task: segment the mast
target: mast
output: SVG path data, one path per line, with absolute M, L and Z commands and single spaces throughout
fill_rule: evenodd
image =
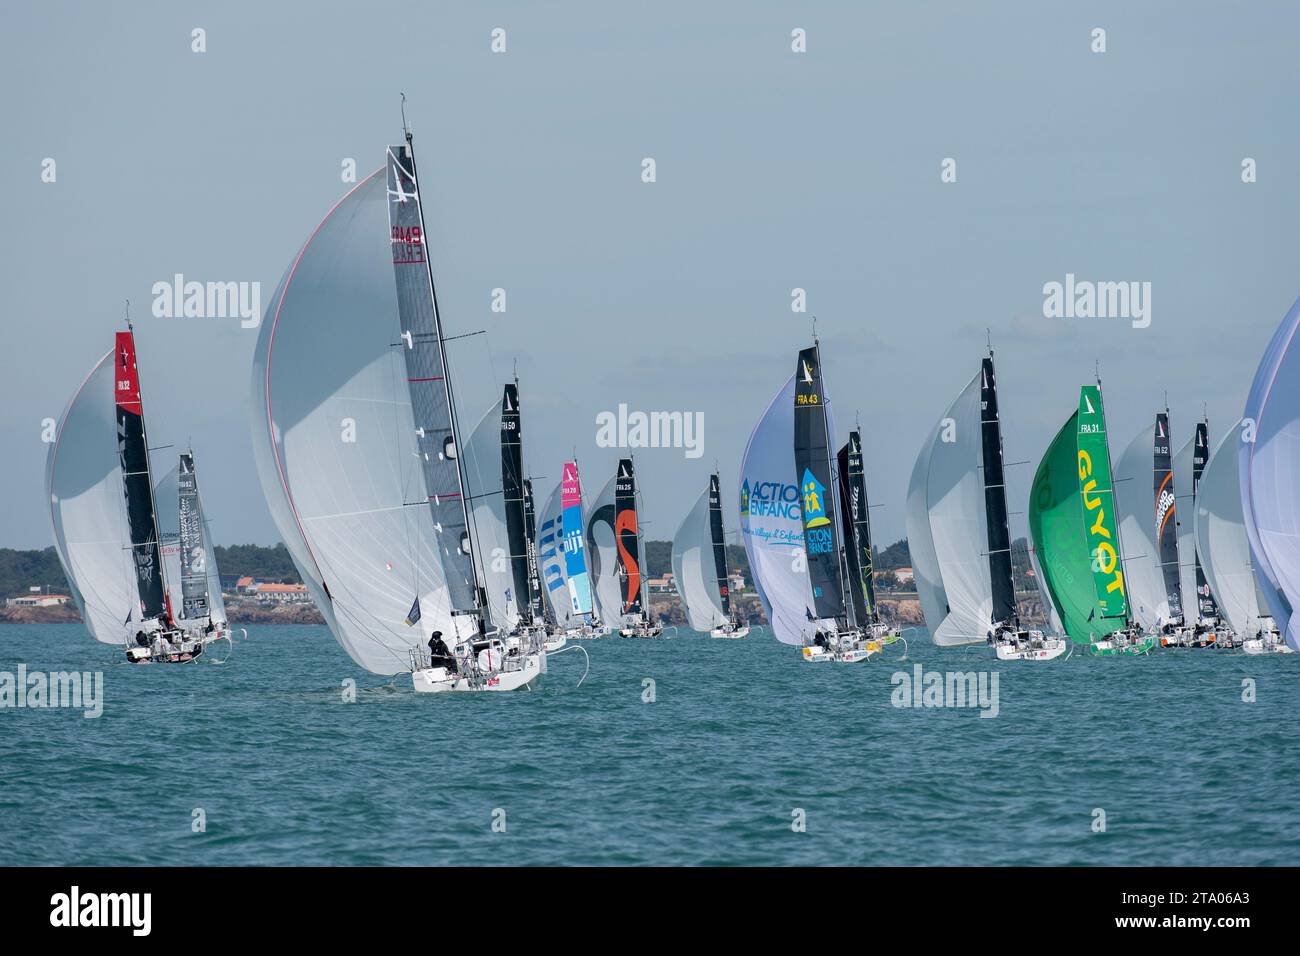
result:
M 482 634 L 490 622 L 490 611 L 478 570 L 466 491 L 467 485 L 460 456 L 462 442 L 427 242 L 428 235 L 420 197 L 412 133 L 405 129 L 405 145 L 389 149 L 388 189 L 393 256 L 403 343 L 418 444 L 432 516 L 440 539 L 451 538 L 442 544 L 442 560 L 453 616 L 473 615 Z M 419 278 L 405 266 L 421 266 Z
M 116 333 L 114 392 L 116 408 L 118 448 L 130 541 L 141 613 L 145 620 L 156 619 L 166 626 L 172 626 L 172 616 L 160 551 L 151 464 L 132 326 L 128 316 L 128 331 Z
M 723 520 L 720 496 L 720 485 L 719 476 L 716 472 L 710 476 L 709 491 L 709 512 L 710 532 L 716 581 L 723 615 L 729 620 L 732 616 L 727 569 Z M 678 582 L 679 591 L 685 586 Z
M 1182 623 L 1184 618 L 1177 545 L 1176 487 L 1172 464 L 1172 447 L 1169 426 L 1169 411 L 1167 405 L 1165 411 L 1157 413 L 1154 428 L 1153 484 L 1155 541 L 1169 608 L 1169 623 Z
M 873 562 L 868 514 L 869 508 L 866 490 L 860 434 L 860 430 L 856 428 L 850 432 L 848 442 L 840 450 L 837 456 L 845 558 L 847 566 L 849 589 L 855 616 L 860 616 L 862 623 L 875 623 L 879 620 L 876 608 L 873 576 Z
M 981 424 L 983 476 L 992 599 L 992 624 L 1012 622 L 1017 630 L 1021 627 L 1015 597 L 1008 509 L 1005 484 L 1003 446 L 994 367 L 994 354 L 991 346 L 987 356 L 982 360 L 981 401 Z
M 807 560 L 807 572 L 812 590 L 813 606 L 810 610 L 814 619 L 831 619 L 853 624 L 852 608 L 846 608 L 843 556 L 839 541 L 834 512 L 831 453 L 818 339 L 814 338 L 814 346 L 800 350 L 796 371 L 794 401 L 794 438 L 795 472 L 799 480 L 804 548 Z
M 533 624 L 535 619 L 531 598 L 531 571 L 525 511 L 524 486 L 522 475 L 522 436 L 518 384 L 517 380 L 504 386 L 500 437 L 501 443 L 501 458 L 507 541 L 513 581 L 512 587 L 521 622 L 526 626 Z

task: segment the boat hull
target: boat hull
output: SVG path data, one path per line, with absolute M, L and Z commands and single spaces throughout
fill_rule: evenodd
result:
M 710 635 L 712 638 L 725 639 L 738 639 L 746 637 L 750 631 L 749 626 L 742 626 L 734 629 L 718 628 L 711 629 Z
M 996 655 L 998 660 L 1007 661 L 1045 661 L 1054 659 L 1067 652 L 1068 645 L 1066 640 L 1058 638 L 1046 638 L 1037 646 L 1032 645 L 1000 644 L 996 646 Z
M 453 673 L 442 667 L 424 667 L 411 672 L 414 691 L 422 693 L 486 692 L 503 692 L 529 688 L 545 671 L 545 654 L 528 654 L 518 669 L 500 670 L 484 674 L 475 672 L 469 674 Z

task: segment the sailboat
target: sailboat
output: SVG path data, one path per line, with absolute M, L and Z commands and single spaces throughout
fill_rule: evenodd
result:
M 121 647 L 130 663 L 184 663 L 197 659 L 212 642 L 229 639 L 213 552 L 205 536 L 192 455 L 182 457 L 177 469 L 185 468 L 185 485 L 178 484 L 175 471 L 154 487 L 133 330 L 128 322 L 128 331 L 116 333 L 115 348 L 96 363 L 63 412 L 47 458 L 46 479 L 56 550 L 87 629 L 98 641 Z M 160 512 L 166 529 L 175 528 L 171 546 L 176 565 L 170 580 L 164 558 L 164 537 L 160 530 Z M 182 613 L 176 616 L 172 592 L 179 576 L 183 594 Z
M 652 638 L 660 636 L 663 630 L 662 624 L 650 618 L 644 555 L 638 520 L 639 493 L 636 482 L 633 458 L 620 459 L 615 480 L 615 530 L 617 545 L 617 574 L 621 593 L 619 634 L 623 637 Z
M 1146 654 L 1154 645 L 1154 638 L 1132 623 L 1125 587 L 1126 579 L 1116 512 L 1101 387 L 1099 383 L 1081 386 L 1078 409 L 1069 417 L 1046 450 L 1035 475 L 1029 506 L 1029 529 L 1047 591 L 1066 636 L 1100 656 Z
M 1215 598 L 1215 612 L 1224 616 L 1241 648 L 1248 654 L 1291 653 L 1292 649 L 1284 642 L 1269 612 L 1266 600 L 1260 596 L 1259 580 L 1254 570 L 1243 517 L 1236 440 L 1242 433 L 1242 422 L 1238 421 L 1223 437 L 1206 464 L 1201 475 L 1195 498 L 1194 537 L 1199 566 L 1203 567 L 1208 590 Z
M 710 475 L 709 483 L 685 517 L 673 537 L 672 548 L 673 577 L 692 628 L 700 632 L 708 632 L 712 638 L 737 639 L 748 635 L 750 627 L 738 617 L 732 603 L 727 568 L 719 474 Z
M 253 372 L 253 436 L 259 475 L 270 509 L 297 568 L 334 636 L 358 665 L 377 674 L 411 673 L 416 692 L 506 691 L 531 686 L 545 670 L 545 649 L 505 643 L 510 631 L 496 626 L 484 579 L 484 556 L 471 513 L 452 373 L 432 272 L 412 137 L 407 129 L 404 143 L 388 148 L 384 167 L 361 182 L 334 207 L 307 240 L 281 280 L 261 327 Z
M 1180 647 L 1230 649 L 1237 646 L 1234 632 L 1221 617 L 1196 547 L 1194 516 L 1202 478 L 1209 456 L 1208 420 L 1204 419 L 1196 423 L 1193 435 L 1173 457 L 1172 468 L 1180 486 L 1185 489 L 1190 475 L 1190 495 L 1185 491 L 1177 497 L 1189 503 L 1176 511 L 1178 567 L 1184 625 Z
M 578 461 L 564 462 L 561 482 L 556 487 L 541 512 L 541 523 L 537 531 L 537 548 L 545 600 L 555 621 L 550 638 L 553 643 L 562 635 L 567 639 L 593 639 L 609 635 L 610 629 L 602 621 L 593 592 L 587 558 L 588 553 L 582 491 Z
M 1295 439 L 1300 425 L 1300 350 L 1295 344 L 1300 325 L 1300 300 L 1296 300 L 1277 330 L 1262 357 L 1248 396 L 1243 418 L 1249 427 L 1242 430 L 1238 456 L 1243 521 L 1250 547 L 1253 568 L 1258 576 L 1265 604 L 1288 647 L 1300 652 L 1300 616 L 1293 612 L 1300 600 L 1300 490 L 1300 446 Z
M 908 494 L 907 531 L 917 590 L 932 639 L 941 647 L 987 642 L 1000 660 L 1052 660 L 1067 651 L 1065 639 L 1023 626 L 1015 596 L 1000 417 L 992 349 L 975 375 L 949 407 L 924 444 L 913 470 Z
M 840 496 L 845 574 L 849 586 L 847 596 L 851 601 L 855 620 L 871 641 L 881 645 L 893 643 L 901 639 L 901 629 L 881 620 L 875 594 L 873 548 L 870 534 L 869 503 L 866 487 L 860 427 L 855 427 L 849 434 L 848 441 L 840 449 L 836 458 Z

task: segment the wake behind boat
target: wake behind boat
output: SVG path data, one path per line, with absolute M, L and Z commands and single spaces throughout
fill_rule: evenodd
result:
M 129 663 L 188 663 L 200 657 L 213 642 L 229 639 L 214 553 L 205 529 L 192 452 L 181 456 L 177 465 L 155 488 L 133 334 L 129 321 L 127 331 L 117 333 L 114 347 L 92 369 L 65 409 L 47 458 L 46 489 L 50 503 L 56 550 L 85 625 L 97 641 L 121 647 Z

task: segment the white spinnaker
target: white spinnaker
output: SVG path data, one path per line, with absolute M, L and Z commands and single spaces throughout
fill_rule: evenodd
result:
M 381 675 L 409 671 L 409 648 L 426 643 L 432 630 L 441 630 L 449 643 L 475 629 L 467 615 L 453 620 L 419 461 L 400 335 L 391 251 L 385 180 L 381 171 L 365 179 L 326 216 L 287 271 L 269 305 L 261 327 L 252 373 L 252 435 L 258 472 L 269 509 L 303 579 L 339 643 L 361 667 Z M 404 623 L 418 594 L 422 616 L 415 627 Z
M 501 443 L 502 403 L 499 399 L 484 415 L 472 433 L 465 449 L 464 472 L 471 498 L 472 531 L 478 544 L 479 568 L 482 583 L 487 592 L 493 622 L 508 629 L 516 628 L 520 618 L 519 596 L 515 594 L 506 521 Z
M 691 628 L 701 632 L 709 631 L 725 622 L 718 586 L 710 520 L 710 490 L 706 487 L 675 533 L 672 544 L 672 569 L 679 594 L 686 608 Z
M 923 451 L 913 475 L 917 493 L 915 514 L 911 489 L 907 519 L 909 538 L 920 537 L 923 569 L 918 571 L 916 552 L 911 555 L 920 594 L 922 576 L 937 575 L 937 581 L 926 580 L 930 594 L 922 599 L 927 625 L 936 644 L 947 646 L 986 641 L 992 622 L 992 592 L 985 496 L 982 477 L 981 370 L 953 402 Z M 938 595 L 941 591 L 947 614 L 941 613 Z
M 622 596 L 621 583 L 618 571 L 618 559 L 614 525 L 616 504 L 615 499 L 616 476 L 611 476 L 590 508 L 584 507 L 584 524 L 586 535 L 589 579 L 593 582 L 594 596 L 599 607 L 606 610 L 610 617 L 602 618 L 606 624 L 621 620 Z
M 928 477 L 933 449 L 940 438 L 941 422 L 931 430 L 924 441 L 910 476 L 905 517 L 910 558 L 913 568 L 914 582 L 927 628 L 933 637 L 939 626 L 947 616 L 949 608 L 930 525 L 927 492 Z
M 1254 637 L 1259 628 L 1260 609 L 1257 598 L 1257 589 L 1242 512 L 1236 444 L 1239 440 L 1241 424 L 1239 420 L 1224 435 L 1203 470 L 1196 500 L 1194 528 L 1196 546 L 1207 581 L 1219 609 L 1238 636 L 1244 638 Z
M 1133 618 L 1146 630 L 1155 630 L 1169 619 L 1170 609 L 1159 561 L 1155 537 L 1154 456 L 1153 425 L 1143 427 L 1128 445 L 1115 466 L 1113 486 L 1127 596 Z
M 66 406 L 46 458 L 46 493 L 50 504 L 56 550 L 87 629 L 97 640 L 109 644 L 124 644 L 134 632 L 129 618 L 139 617 L 139 600 L 128 544 L 114 402 L 114 368 L 111 350 L 96 364 Z
M 1296 301 L 1275 333 L 1256 372 L 1243 417 L 1254 424 L 1249 433 L 1242 431 L 1238 457 L 1244 523 L 1251 548 L 1253 566 L 1275 623 L 1291 648 L 1300 652 L 1300 616 L 1292 613 L 1300 597 L 1300 349 L 1292 346 L 1300 321 L 1300 300 Z
M 807 618 L 812 599 L 804 555 L 801 512 L 794 460 L 794 378 L 792 374 L 758 421 L 746 447 L 740 466 L 741 492 L 740 529 L 756 588 L 775 637 L 784 643 L 803 646 L 817 628 Z
M 1195 442 L 1195 428 L 1193 427 L 1192 436 L 1177 452 L 1172 458 L 1173 478 L 1175 494 L 1175 516 L 1177 520 L 1177 548 L 1179 559 L 1179 578 L 1184 620 L 1188 625 L 1195 625 L 1200 619 L 1195 570 L 1196 547 L 1194 518 L 1195 504 L 1192 492 Z

